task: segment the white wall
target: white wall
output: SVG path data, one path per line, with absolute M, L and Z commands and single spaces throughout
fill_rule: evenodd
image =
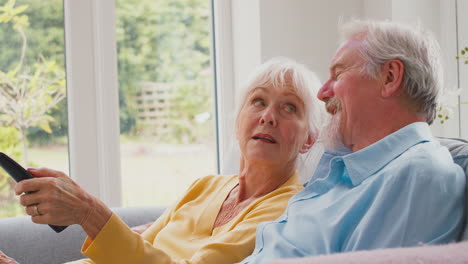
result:
M 362 17 L 363 9 L 363 1 L 359 0 L 331 0 L 327 1 L 317 0 L 295 0 L 291 1 L 279 0 L 261 0 L 260 5 L 261 45 L 261 56 L 262 62 L 274 56 L 287 56 L 307 65 L 318 74 L 321 80 L 325 80 L 328 75 L 328 64 L 336 50 L 338 45 L 338 36 L 337 29 L 338 21 L 341 17 L 346 20 L 350 17 Z

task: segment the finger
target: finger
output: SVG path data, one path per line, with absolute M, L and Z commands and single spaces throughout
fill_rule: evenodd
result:
M 37 168 L 39 169 L 33 168 L 28 168 L 28 172 L 30 172 L 33 176 L 38 177 L 54 177 L 67 176 L 66 174 L 60 171 L 55 170 L 47 168 Z
M 43 202 L 44 202 L 44 199 L 39 191 L 36 192 L 28 193 L 21 195 L 19 201 L 22 206 L 29 206 Z
M 55 184 L 55 178 L 47 177 L 49 178 L 36 178 L 20 181 L 22 182 L 17 183 L 15 187 L 15 191 L 16 195 L 20 195 L 24 193 L 30 193 L 38 191 L 42 188 L 44 188 L 44 186 L 53 185 Z
M 39 224 L 48 224 L 62 226 L 72 225 L 77 223 L 73 216 L 69 215 L 74 213 L 70 210 L 57 208 L 52 205 L 48 204 L 41 204 L 43 203 L 37 205 L 37 213 L 35 208 L 35 206 L 28 207 L 28 215 L 30 215 L 33 222 Z
M 48 218 L 44 215 L 31 215 L 31 218 L 32 222 L 36 223 L 37 224 L 46 224 L 50 223 L 45 219 Z
M 37 216 L 42 214 L 42 213 L 39 209 L 39 207 L 37 207 L 37 213 L 36 210 L 36 206 L 39 206 L 36 204 L 32 205 L 30 205 L 25 207 L 25 211 L 27 215 L 33 216 Z

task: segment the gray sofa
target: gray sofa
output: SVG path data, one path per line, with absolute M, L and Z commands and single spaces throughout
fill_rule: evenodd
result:
M 29 216 L 22 216 L 20 217 L 0 219 L 0 250 L 17 261 L 22 264 L 57 264 L 84 258 L 81 252 L 81 246 L 86 236 L 82 230 L 78 225 L 70 226 L 60 233 L 56 233 L 48 225 L 40 225 L 32 223 Z M 147 223 L 155 220 L 166 209 L 163 207 L 130 207 L 126 208 L 115 208 L 114 212 L 120 216 L 129 226 L 135 226 Z
M 58 264 L 77 259 L 84 258 L 80 252 L 81 246 L 85 236 L 84 232 L 77 226 L 70 226 L 61 233 L 57 234 L 50 228 L 46 225 L 38 225 L 31 222 L 30 217 L 20 217 L 0 219 L 0 250 L 9 256 L 15 259 L 22 264 Z M 113 210 L 130 226 L 134 226 L 153 221 L 164 211 L 165 207 L 132 207 L 128 208 L 117 208 Z M 441 144 L 447 147 L 451 153 L 455 162 L 461 166 L 468 178 L 468 142 L 460 139 L 439 138 Z M 468 240 L 468 232 L 466 228 L 462 240 Z M 468 194 L 466 204 L 468 210 Z

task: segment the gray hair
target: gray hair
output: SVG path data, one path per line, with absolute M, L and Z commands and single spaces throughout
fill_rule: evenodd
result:
M 285 85 L 287 80 L 292 82 L 292 85 L 299 97 L 303 100 L 308 120 L 309 134 L 316 140 L 318 136 L 320 129 L 323 124 L 325 113 L 323 104 L 316 96 L 321 84 L 317 76 L 304 65 L 297 62 L 291 59 L 283 57 L 276 57 L 269 60 L 257 67 L 244 84 L 237 95 L 236 114 L 236 120 L 244 104 L 249 91 L 260 86 L 266 86 L 281 87 Z
M 362 71 L 372 78 L 377 78 L 380 72 L 382 65 L 387 61 L 393 59 L 399 59 L 405 66 L 402 86 L 405 90 L 407 95 L 418 107 L 417 111 L 427 115 L 427 123 L 431 124 L 436 116 L 438 97 L 441 92 L 443 84 L 443 73 L 440 54 L 440 47 L 437 41 L 431 32 L 425 30 L 419 25 L 413 26 L 387 21 L 370 21 L 354 20 L 341 25 L 342 36 L 346 40 L 358 35 L 363 34 L 363 40 L 359 50 L 362 56 L 366 61 Z

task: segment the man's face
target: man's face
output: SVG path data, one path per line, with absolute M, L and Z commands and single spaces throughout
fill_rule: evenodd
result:
M 352 39 L 347 41 L 339 48 L 331 62 L 330 71 L 330 77 L 321 88 L 318 93 L 318 98 L 326 103 L 326 107 L 328 112 L 333 115 L 332 120 L 339 122 L 338 127 L 339 137 L 344 145 L 354 151 L 353 147 L 359 137 L 365 137 L 368 129 L 370 117 L 375 116 L 372 111 L 377 105 L 377 99 L 380 95 L 380 79 L 376 80 L 372 79 L 365 74 L 360 73 L 365 61 L 359 54 L 358 48 L 361 43 L 361 39 Z M 341 120 L 336 120 L 336 114 L 339 114 Z

